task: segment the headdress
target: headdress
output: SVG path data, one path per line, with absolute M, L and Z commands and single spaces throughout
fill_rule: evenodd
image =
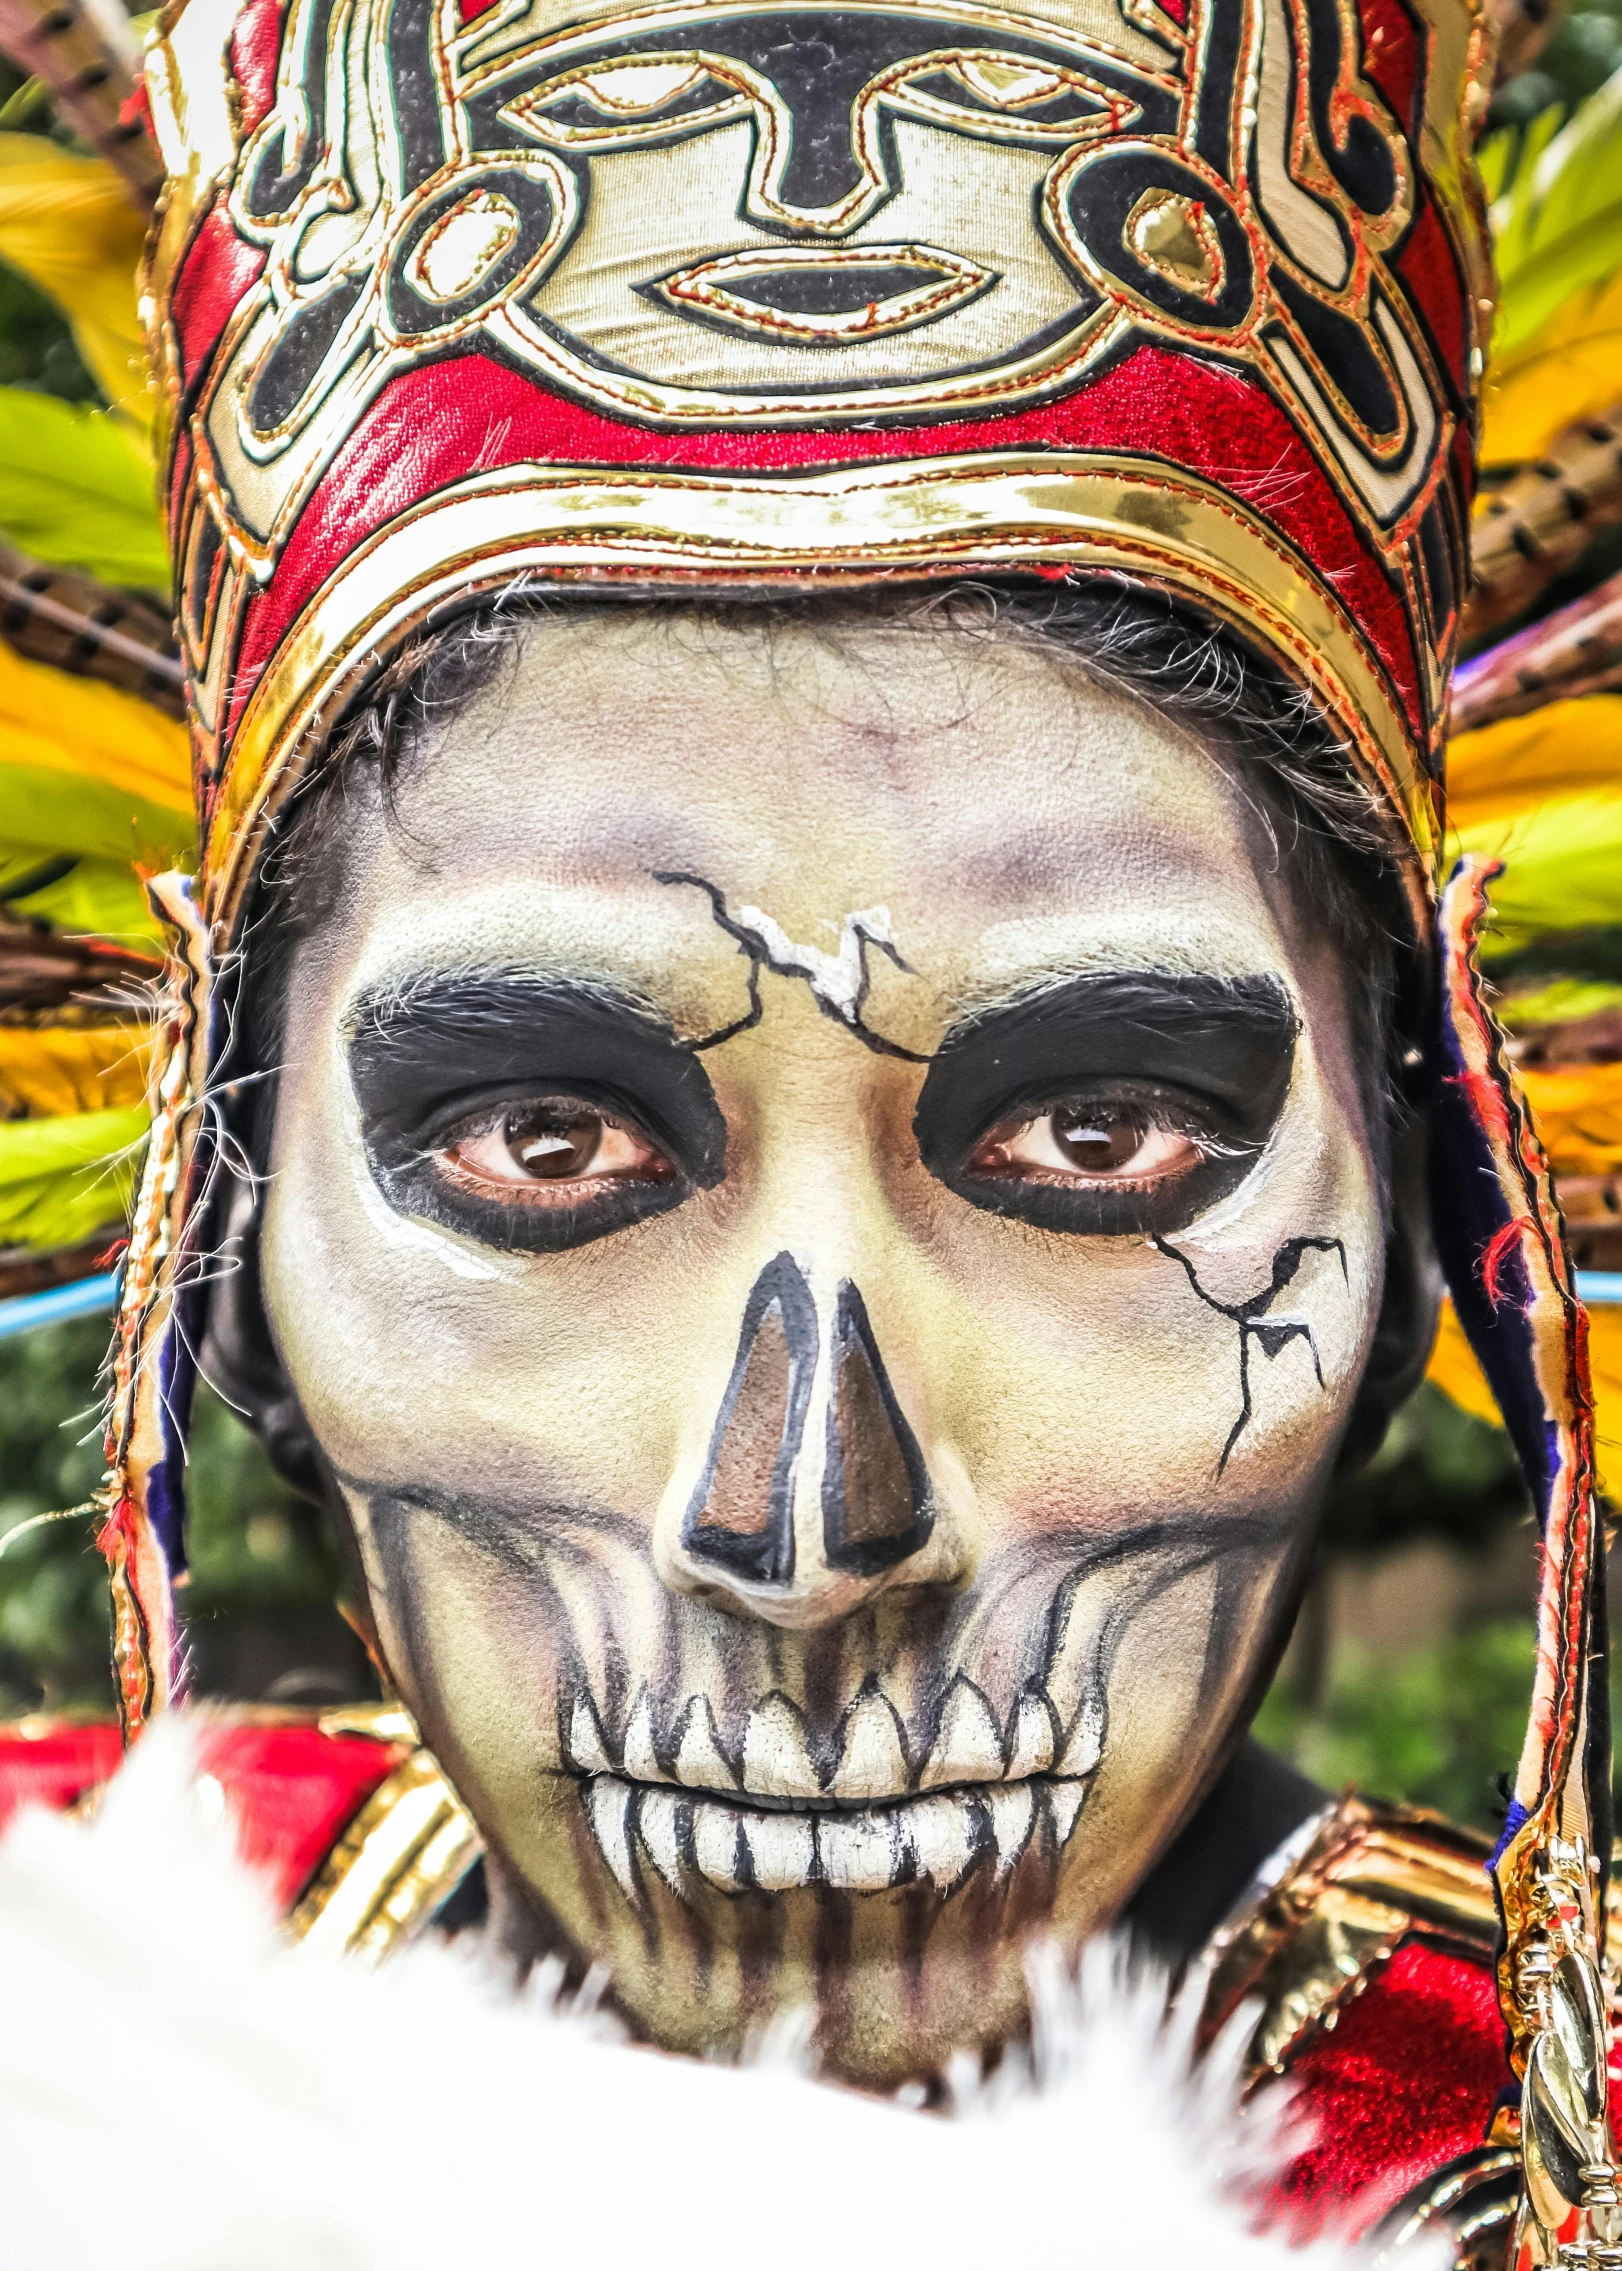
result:
M 656 589 L 816 588 L 968 574 L 1123 574 L 1206 611 L 1314 694 L 1387 828 L 1442 979 L 1436 1221 L 1469 1363 L 1483 1365 L 1531 1482 L 1546 1536 L 1537 1693 L 1499 1873 L 1507 1923 L 1501 1999 L 1528 2101 L 1529 2246 L 1609 2237 L 1613 2202 L 1596 1988 L 1598 1859 L 1609 1847 L 1591 1401 L 1584 1329 L 1547 1164 L 1475 966 L 1491 861 L 1467 861 L 1439 893 L 1449 679 L 1465 601 L 1476 409 L 1492 306 L 1484 205 L 1472 158 L 1492 43 L 1468 0 L 611 0 L 191 0 L 167 10 L 147 51 L 146 88 L 169 179 L 143 282 L 192 728 L 199 864 L 149 886 L 171 953 L 146 1153 L 120 1291 L 108 1522 L 122 1704 L 132 1729 L 171 1695 L 189 1342 L 181 1313 L 214 1139 L 208 1082 L 221 1045 L 215 984 L 267 826 L 328 729 L 408 636 L 514 580 Z M 1533 604 L 1570 551 L 1571 498 L 1622 494 L 1597 401 L 1566 398 L 1533 466 L 1492 497 L 1474 609 L 1483 624 Z M 1562 173 L 1551 148 L 1514 219 L 1539 303 L 1513 350 L 1510 388 L 1617 267 L 1553 274 Z M 1500 730 L 1518 709 L 1484 685 L 1589 688 L 1559 617 L 1472 680 L 1488 837 Z

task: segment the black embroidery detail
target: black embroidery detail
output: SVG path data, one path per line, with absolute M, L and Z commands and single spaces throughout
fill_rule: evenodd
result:
M 1262 1292 L 1234 1305 L 1218 1300 L 1201 1285 L 1191 1259 L 1163 1238 L 1152 1235 L 1151 1242 L 1159 1252 L 1180 1263 L 1196 1296 L 1207 1306 L 1239 1326 L 1241 1410 L 1229 1434 L 1218 1463 L 1218 1475 L 1224 1471 L 1236 1443 L 1254 1416 L 1250 1377 L 1250 1342 L 1253 1335 L 1269 1361 L 1297 1339 L 1306 1341 L 1320 1390 L 1325 1386 L 1318 1348 L 1310 1323 L 1304 1318 L 1268 1319 L 1266 1313 L 1279 1294 L 1293 1280 L 1305 1255 L 1310 1251 L 1333 1252 L 1339 1260 L 1344 1281 L 1350 1284 L 1344 1243 L 1339 1237 L 1303 1236 L 1288 1240 L 1274 1253 L 1270 1285 Z

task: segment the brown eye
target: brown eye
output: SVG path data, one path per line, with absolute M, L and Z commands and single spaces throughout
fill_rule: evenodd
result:
M 588 1186 L 621 1181 L 668 1182 L 676 1172 L 671 1163 L 633 1124 L 610 1116 L 577 1099 L 559 1098 L 528 1104 L 508 1112 L 496 1125 L 451 1145 L 442 1157 L 459 1180 L 506 1186 L 515 1196 L 527 1187 Z
M 1117 1174 L 1128 1168 L 1142 1148 L 1146 1131 L 1140 1119 L 1133 1117 L 1113 1117 L 1098 1113 L 1055 1112 L 1049 1116 L 1053 1144 L 1062 1158 L 1077 1168 L 1093 1174 Z
M 1191 1170 L 1208 1155 L 1190 1134 L 1157 1120 L 1142 1107 L 1066 1101 L 1023 1119 L 1006 1121 L 983 1137 L 967 1162 L 971 1173 L 1048 1184 L 1142 1184 L 1167 1181 Z

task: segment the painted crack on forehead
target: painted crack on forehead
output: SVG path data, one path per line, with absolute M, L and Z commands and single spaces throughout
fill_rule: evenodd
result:
M 877 1034 L 863 1020 L 872 980 L 870 953 L 876 950 L 904 974 L 915 975 L 893 940 L 888 908 L 877 906 L 847 914 L 842 920 L 839 950 L 834 954 L 796 941 L 764 910 L 748 905 L 730 911 L 725 893 L 704 877 L 683 871 L 655 871 L 654 880 L 662 885 L 697 889 L 708 898 L 715 922 L 749 960 L 749 1008 L 741 1018 L 688 1045 L 696 1053 L 712 1049 L 759 1024 L 764 1013 L 760 982 L 763 971 L 806 983 L 820 1010 L 876 1053 L 915 1063 L 929 1063 L 930 1057 Z

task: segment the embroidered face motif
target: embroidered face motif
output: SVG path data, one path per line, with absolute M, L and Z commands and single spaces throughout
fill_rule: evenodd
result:
M 847 2074 L 891 2082 L 1018 2026 L 1029 1936 L 1075 1942 L 1115 1914 L 1195 1800 L 1265 1659 L 1369 1345 L 1381 1288 L 1382 1221 L 1336 958 L 1294 914 L 1254 806 L 1205 752 L 1046 655 L 915 630 L 826 639 L 630 616 L 537 626 L 510 675 L 408 765 L 391 814 L 356 789 L 335 917 L 302 948 L 294 973 L 262 1246 L 267 1302 L 286 1366 L 351 1512 L 389 1665 L 545 1939 L 607 1966 L 633 2022 L 664 2043 L 725 2048 L 778 2010 L 814 2005 L 825 2055 Z

